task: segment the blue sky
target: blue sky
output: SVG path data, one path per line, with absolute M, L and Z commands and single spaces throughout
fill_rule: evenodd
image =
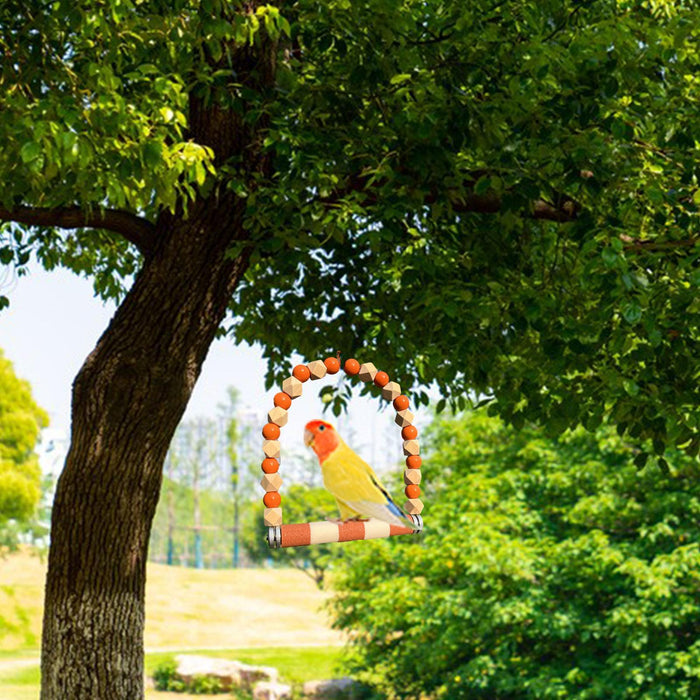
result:
M 113 304 L 106 304 L 94 296 L 90 281 L 63 270 L 46 271 L 34 264 L 28 276 L 0 280 L 0 291 L 10 297 L 10 308 L 0 312 L 0 347 L 13 363 L 17 374 L 30 382 L 35 399 L 49 413 L 51 424 L 44 441 L 66 439 L 70 429 L 70 395 L 73 378 L 111 319 L 115 309 Z M 259 414 L 261 429 L 276 389 L 264 391 L 264 361 L 258 347 L 236 346 L 226 338 L 213 343 L 184 419 L 201 416 L 216 417 L 218 405 L 226 402 L 228 386 L 234 386 L 240 391 L 242 408 Z M 392 410 L 377 411 L 385 402 L 378 400 L 355 399 L 344 424 L 356 434 L 355 448 L 378 469 L 394 464 L 400 456 L 400 431 L 394 424 Z M 317 397 L 317 389 L 334 379 L 325 379 L 305 386 L 304 395 L 295 401 L 290 411 L 290 422 L 283 430 L 282 447 L 303 451 L 303 427 L 307 421 L 321 416 L 321 404 Z M 290 373 L 292 366 L 302 358 L 290 358 Z M 360 361 L 372 359 L 359 357 Z

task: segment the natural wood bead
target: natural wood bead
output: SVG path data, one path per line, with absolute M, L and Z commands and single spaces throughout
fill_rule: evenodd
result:
M 268 458 L 278 459 L 280 454 L 280 444 L 279 440 L 264 440 L 263 445 L 263 451 Z
M 303 385 L 301 381 L 293 376 L 291 376 L 283 381 L 282 387 L 283 391 L 287 394 L 293 399 L 297 398 L 302 395 L 302 389 Z
M 392 401 L 400 395 L 401 395 L 401 389 L 399 384 L 392 381 L 385 385 L 382 389 L 382 397 L 388 401 Z
M 378 371 L 373 363 L 365 363 L 360 366 L 358 376 L 362 381 L 367 382 L 372 381 L 376 375 Z
M 277 473 L 270 474 L 266 474 L 262 479 L 260 483 L 266 492 L 271 491 L 278 491 L 282 483 L 282 477 Z
M 403 442 L 403 449 L 404 455 L 409 456 L 415 455 L 419 454 L 419 444 L 417 440 L 408 440 Z
M 407 514 L 412 515 L 417 515 L 421 513 L 424 507 L 422 501 L 419 499 L 408 499 L 404 504 L 403 509 Z
M 398 411 L 395 419 L 396 424 L 403 428 L 404 427 L 412 424 L 415 417 L 413 413 L 410 410 L 406 409 L 404 410 Z
M 307 367 L 310 373 L 310 377 L 313 381 L 324 377 L 327 372 L 327 368 L 323 361 L 317 360 L 308 364 Z
M 277 527 L 282 525 L 282 510 L 281 506 L 276 508 L 265 508 L 264 513 L 264 522 L 265 526 L 270 527 Z
M 284 427 L 288 421 L 288 411 L 280 407 L 275 407 L 268 412 L 268 421 L 280 427 Z
M 421 471 L 418 469 L 406 469 L 404 473 L 404 482 L 406 485 L 413 484 L 421 484 Z

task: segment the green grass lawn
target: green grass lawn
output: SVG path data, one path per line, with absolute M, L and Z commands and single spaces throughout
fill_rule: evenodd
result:
M 5 673 L 0 672 L 0 696 L 5 700 L 35 700 L 39 697 L 40 677 L 38 658 L 34 665 L 21 668 Z
M 309 577 L 294 569 L 195 570 L 149 564 L 146 597 L 146 668 L 149 673 L 164 659 L 180 653 L 191 653 L 235 659 L 245 663 L 275 666 L 286 681 L 297 684 L 312 678 L 330 678 L 339 674 L 337 667 L 342 651 L 340 634 L 331 629 L 323 606 L 329 595 L 318 590 Z M 39 692 L 39 654 L 45 562 L 25 552 L 12 555 L 0 561 L 0 700 L 37 700 Z M 149 700 L 187 699 L 186 695 L 151 691 L 146 694 Z
M 278 668 L 282 681 L 294 684 L 300 684 L 308 680 L 334 677 L 340 673 L 339 666 L 342 651 L 341 647 L 273 647 L 224 650 L 194 650 L 150 653 L 146 655 L 146 671 L 148 677 L 160 663 L 181 653 L 195 654 L 220 658 L 234 659 L 249 664 L 271 666 Z M 36 700 L 39 696 L 40 676 L 38 658 L 34 664 L 4 672 L 0 671 L 0 699 L 5 700 Z M 165 700 L 171 698 L 178 698 L 182 700 L 199 697 L 180 693 L 164 693 L 149 689 L 145 696 L 150 700 Z M 23 662 L 25 655 L 14 654 L 16 662 Z M 13 660 L 13 655 L 6 653 L 2 656 L 6 661 Z

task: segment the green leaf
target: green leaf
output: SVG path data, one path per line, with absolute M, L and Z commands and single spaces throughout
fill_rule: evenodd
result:
M 484 194 L 490 190 L 491 186 L 491 178 L 488 176 L 483 176 L 479 178 L 474 187 L 474 193 L 478 195 Z
M 625 306 L 623 310 L 623 316 L 626 321 L 631 324 L 637 323 L 641 319 L 642 315 L 642 309 L 638 304 L 633 302 Z
M 41 155 L 42 151 L 41 147 L 38 143 L 31 141 L 33 142 L 26 142 L 20 150 L 20 156 L 23 163 L 29 163 L 37 159 Z
M 195 176 L 197 184 L 203 185 L 206 179 L 206 171 L 203 163 L 199 160 L 194 163 L 195 172 Z
M 633 462 L 636 468 L 639 470 L 643 469 L 647 462 L 649 457 L 649 454 L 645 452 L 641 452 L 634 456 Z
M 636 382 L 632 380 L 626 379 L 623 383 L 624 388 L 628 395 L 633 397 L 638 395 L 640 390 L 639 386 Z
M 162 164 L 163 152 L 163 144 L 157 141 L 152 140 L 145 143 L 143 150 L 144 161 L 147 167 L 157 167 Z

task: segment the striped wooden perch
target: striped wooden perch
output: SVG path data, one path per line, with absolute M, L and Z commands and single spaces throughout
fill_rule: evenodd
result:
M 296 524 L 289 524 L 268 528 L 268 543 L 271 548 L 280 548 L 337 542 L 382 538 L 390 536 L 416 533 L 422 530 L 423 523 L 420 514 L 412 516 L 415 524 L 414 529 L 392 525 L 377 519 L 371 519 L 360 521 L 348 521 L 340 523 L 330 522 L 316 522 Z

